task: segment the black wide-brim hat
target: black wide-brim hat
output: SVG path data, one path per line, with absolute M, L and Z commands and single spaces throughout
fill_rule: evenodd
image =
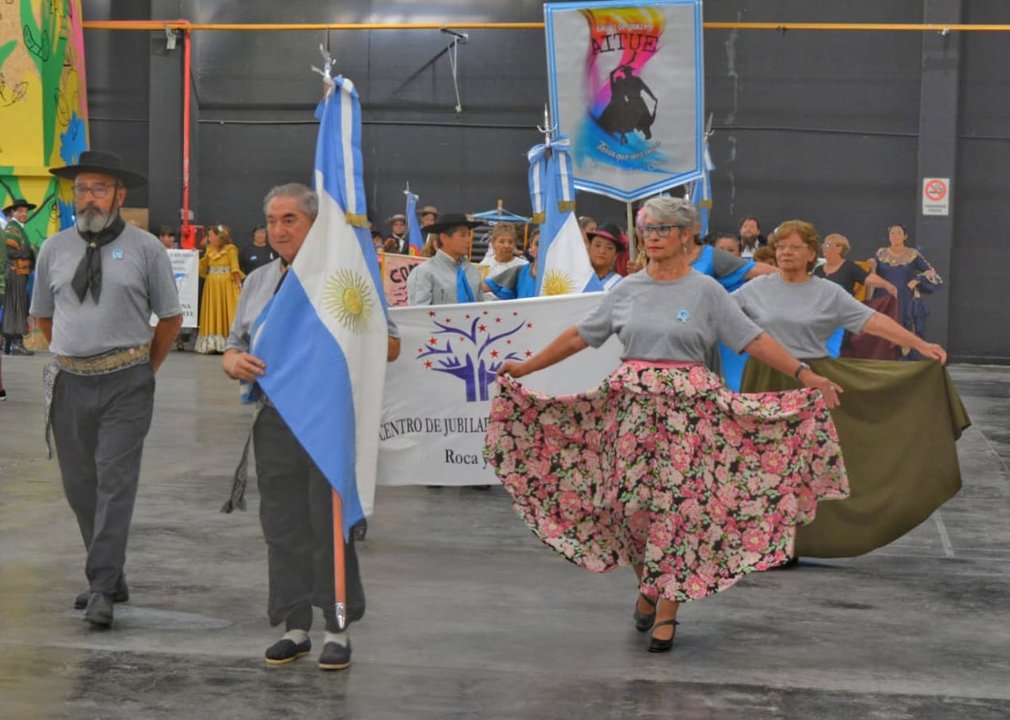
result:
M 422 228 L 422 232 L 430 234 L 446 233 L 454 228 L 466 226 L 471 229 L 486 224 L 481 221 L 476 221 L 464 214 L 460 213 L 448 213 L 441 216 L 437 222 Z
M 122 158 L 115 153 L 96 150 L 86 150 L 81 153 L 78 163 L 73 165 L 49 169 L 50 173 L 58 177 L 71 180 L 81 173 L 98 173 L 114 177 L 121 181 L 126 188 L 134 188 L 147 184 L 147 179 L 143 176 L 124 168 Z
M 14 210 L 23 207 L 30 211 L 36 208 L 38 206 L 22 198 L 16 198 L 12 203 L 3 209 L 3 213 L 8 214 Z

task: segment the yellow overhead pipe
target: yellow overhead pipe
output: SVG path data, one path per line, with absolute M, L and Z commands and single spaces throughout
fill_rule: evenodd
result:
M 148 30 L 166 28 L 186 30 L 227 31 L 280 31 L 359 30 L 438 30 L 442 29 L 459 30 L 536 30 L 544 28 L 544 22 L 478 23 L 345 23 L 340 24 L 308 23 L 189 23 L 182 21 L 83 21 L 84 29 L 125 30 Z M 846 23 L 760 22 L 704 22 L 703 27 L 710 30 L 845 31 L 926 32 L 1010 32 L 1010 24 L 980 24 Z

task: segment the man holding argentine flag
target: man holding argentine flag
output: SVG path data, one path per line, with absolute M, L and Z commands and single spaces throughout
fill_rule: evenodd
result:
M 327 630 L 318 663 L 321 670 L 341 670 L 350 665 L 351 647 L 346 625 L 364 616 L 365 601 L 351 529 L 372 510 L 385 363 L 399 353 L 398 333 L 388 317 L 376 257 L 366 225 L 360 151 L 360 103 L 351 81 L 327 78 L 333 90 L 318 107 L 320 126 L 315 165 L 316 192 L 297 182 L 272 188 L 264 200 L 268 239 L 279 259 L 247 275 L 222 363 L 227 376 L 250 384 L 258 405 L 253 431 L 261 522 L 268 547 L 269 621 L 274 626 L 284 622 L 286 633 L 264 653 L 268 665 L 284 665 L 310 653 L 313 606 L 322 608 Z

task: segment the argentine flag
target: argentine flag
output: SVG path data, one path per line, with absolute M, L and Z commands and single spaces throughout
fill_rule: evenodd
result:
M 535 146 L 527 153 L 530 164 L 529 179 L 534 221 L 540 223 L 540 241 L 537 262 L 537 295 L 560 295 L 604 290 L 591 265 L 582 234 L 574 214 L 575 196 L 569 152 L 570 141 L 565 136 L 559 136 L 545 144 Z
M 360 146 L 360 103 L 352 82 L 338 77 L 330 94 L 319 104 L 316 115 L 320 122 L 315 161 L 315 184 L 319 199 L 319 213 L 280 288 L 257 322 L 250 351 L 265 362 L 266 371 L 259 383 L 298 440 L 341 497 L 345 538 L 353 525 L 370 512 L 373 505 L 379 429 L 385 373 L 388 330 L 385 303 L 377 260 L 366 225 Z
M 425 240 L 420 228 L 416 210 L 416 206 L 419 196 L 406 190 L 407 201 L 405 214 L 407 219 L 408 236 L 408 240 L 411 252 L 410 254 L 420 256 L 423 248 Z

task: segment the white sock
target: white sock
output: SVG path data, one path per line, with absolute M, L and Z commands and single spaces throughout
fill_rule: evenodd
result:
M 336 642 L 342 646 L 347 647 L 349 642 L 349 633 L 346 631 L 337 633 L 328 631 L 326 631 L 325 636 L 324 643 Z
M 292 641 L 297 645 L 304 643 L 308 638 L 308 631 L 301 629 L 293 629 L 288 631 L 282 636 L 282 640 L 287 639 Z

